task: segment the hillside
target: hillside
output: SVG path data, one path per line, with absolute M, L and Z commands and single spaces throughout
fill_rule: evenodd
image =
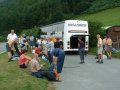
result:
M 102 22 L 104 26 L 109 26 L 116 25 L 120 25 L 120 7 L 116 7 L 118 8 L 108 9 L 97 13 L 91 14 L 86 14 L 78 16 L 76 16 L 78 17 L 74 19 L 87 20 L 94 21 L 98 21 Z

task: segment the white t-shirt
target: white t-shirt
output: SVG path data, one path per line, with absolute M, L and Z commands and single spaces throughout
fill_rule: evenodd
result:
M 10 33 L 9 35 L 8 33 L 7 40 L 15 40 L 17 37 L 18 36 L 14 33 L 15 34 Z
M 40 46 L 41 44 L 41 40 L 39 39 L 38 38 L 37 42 Z

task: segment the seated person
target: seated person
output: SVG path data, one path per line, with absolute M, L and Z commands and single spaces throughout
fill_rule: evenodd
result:
M 26 55 L 27 50 L 23 50 L 21 51 L 22 53 L 19 59 L 19 67 L 22 68 L 27 68 L 27 66 L 29 62 L 31 59 L 32 58 Z
M 42 50 L 39 48 L 41 47 L 36 44 L 35 47 L 35 53 L 39 54 L 38 55 L 38 57 L 42 57 L 43 53 L 42 55 Z
M 50 81 L 56 81 L 56 75 L 48 70 L 44 70 L 40 69 L 42 68 L 44 64 L 40 65 L 37 59 L 38 58 L 38 54 L 35 53 L 33 56 L 34 57 L 29 63 L 29 67 L 32 75 L 39 78 L 46 78 Z

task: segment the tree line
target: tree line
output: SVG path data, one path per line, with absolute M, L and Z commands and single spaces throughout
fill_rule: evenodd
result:
M 4 1 L 0 3 L 0 32 L 3 33 L 8 33 L 12 27 L 13 28 L 18 31 L 16 32 L 21 32 L 21 30 L 26 29 L 33 28 L 35 26 L 41 26 L 52 23 L 60 21 L 67 19 L 69 19 L 75 16 L 75 15 L 83 13 L 86 10 L 91 6 L 91 2 L 95 0 L 4 0 Z

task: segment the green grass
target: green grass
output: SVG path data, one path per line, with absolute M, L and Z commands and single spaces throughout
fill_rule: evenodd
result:
M 18 61 L 16 61 L 8 62 L 8 57 L 6 53 L 2 54 L 0 54 L 0 90 L 47 90 L 48 86 L 48 81 L 46 79 L 42 79 L 31 76 L 29 70 L 27 69 L 20 69 L 18 66 Z
M 91 14 L 87 14 L 79 16 L 77 16 L 77 18 L 74 19 L 87 20 L 94 21 L 98 21 L 102 22 L 104 26 L 111 26 L 116 25 L 120 25 L 120 7 L 116 7 L 118 8 L 108 9 L 97 13 Z

